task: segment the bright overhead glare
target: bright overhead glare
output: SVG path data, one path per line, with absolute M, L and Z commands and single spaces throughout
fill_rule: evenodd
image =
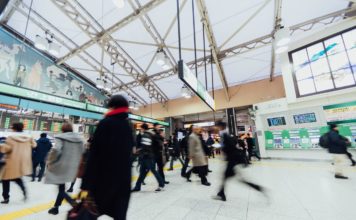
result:
M 116 7 L 120 8 L 124 8 L 125 4 L 125 1 L 123 0 L 113 0 L 113 4 L 114 3 Z
M 275 45 L 278 47 L 284 46 L 288 44 L 291 40 L 290 36 L 290 32 L 289 28 L 282 28 L 278 30 L 277 30 L 274 36 L 275 40 Z
M 97 78 L 96 81 L 96 87 L 99 89 L 103 89 L 104 87 L 103 82 L 101 78 Z
M 165 64 L 165 55 L 163 51 L 158 51 L 156 55 L 156 63 L 161 66 Z
M 49 44 L 48 51 L 48 52 L 55 56 L 58 56 L 60 52 L 60 46 L 57 44 L 52 42 Z
M 41 50 L 47 50 L 48 46 L 48 42 L 47 39 L 44 38 L 38 35 L 36 35 L 35 43 L 35 47 Z
M 283 46 L 276 48 L 275 51 L 276 54 L 280 54 L 287 51 L 288 50 L 288 46 Z

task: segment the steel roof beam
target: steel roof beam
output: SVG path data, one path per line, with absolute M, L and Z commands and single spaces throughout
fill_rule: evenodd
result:
M 78 46 L 74 41 L 67 36 L 61 31 L 47 20 L 44 18 L 34 10 L 32 8 L 32 14 L 36 16 L 38 18 L 37 19 L 30 17 L 31 22 L 33 22 L 33 23 L 44 31 L 49 31 L 48 29 L 50 28 L 60 35 L 68 42 L 69 42 L 75 46 Z M 97 64 L 95 65 L 100 65 L 100 62 L 87 52 L 83 50 L 83 55 L 84 54 L 92 60 L 89 60 L 82 55 L 82 54 L 78 54 L 77 56 L 96 71 L 99 72 L 100 70 L 98 67 L 93 64 L 93 62 Z M 127 92 L 128 92 L 129 96 L 136 97 L 136 99 L 139 103 L 143 105 L 147 105 L 147 102 L 140 96 L 130 88 L 126 88 Z M 59 38 L 55 35 L 53 35 L 53 38 L 69 50 L 73 49 L 72 48 L 72 47 L 67 44 L 66 42 Z M 121 80 L 115 75 L 114 74 L 114 78 L 120 82 L 118 85 L 115 81 L 115 86 L 125 85 L 123 84 L 125 83 Z M 15 9 L 23 15 L 26 16 L 27 14 L 23 9 L 19 8 Z M 105 71 L 109 73 L 113 73 L 105 67 L 104 66 Z M 39 20 L 40 20 L 46 24 L 49 28 L 45 27 Z M 26 8 L 30 8 L 25 3 L 21 4 Z
M 356 10 L 356 6 L 351 8 L 341 10 L 322 16 L 291 26 L 290 28 L 292 36 L 296 31 L 309 31 L 317 24 L 327 25 L 335 22 L 339 19 L 343 19 L 345 14 L 355 12 Z M 221 51 L 219 52 L 218 56 L 221 60 L 230 58 L 265 46 L 269 45 L 272 41 L 272 33 L 267 35 L 263 36 L 247 42 L 238 45 Z M 155 81 L 173 76 L 177 73 L 177 67 L 151 75 L 149 78 Z M 198 67 L 202 67 L 204 64 L 204 57 L 197 59 L 197 63 L 194 61 L 189 62 L 188 65 L 190 69 L 194 69 L 196 64 Z M 133 81 L 124 85 L 128 87 L 128 88 L 132 88 L 138 86 L 137 82 Z M 210 63 L 212 62 L 208 57 L 206 62 Z
M 275 57 L 274 37 L 275 33 L 281 28 L 281 16 L 282 4 L 282 0 L 275 0 L 274 7 L 274 28 L 272 32 L 272 42 L 271 59 L 270 78 L 270 82 L 271 80 L 272 82 L 275 69 L 275 61 L 276 55 Z
M 88 41 L 61 58 L 58 62 L 59 64 L 72 57 L 84 50 L 88 48 L 92 45 L 127 25 L 141 16 L 146 13 L 153 9 L 162 3 L 165 0 L 152 0 L 126 17 L 110 27 L 109 28 L 98 33 Z M 65 4 L 66 0 L 54 0 L 60 3 Z M 67 15 L 70 15 L 70 11 L 69 14 Z
M 11 17 L 14 13 L 16 9 L 20 4 L 23 1 L 21 0 L 10 0 L 7 5 L 7 6 L 3 12 L 1 16 L 0 23 L 5 24 L 6 24 Z
M 90 14 L 85 8 L 81 6 L 79 2 L 76 1 L 70 2 L 66 0 L 52 0 L 52 2 L 80 28 L 84 32 L 90 37 L 92 38 L 92 40 L 97 38 L 97 36 L 101 36 L 99 40 L 94 40 L 110 57 L 114 61 L 119 65 L 128 73 L 138 81 L 139 81 L 149 94 L 149 96 L 161 103 L 167 102 L 168 98 L 143 71 L 132 58 L 128 55 L 126 51 L 122 49 L 120 45 L 111 37 L 111 31 L 105 32 L 103 33 L 104 29 Z M 100 32 L 98 31 L 103 30 Z
M 208 14 L 207 8 L 204 0 L 197 0 L 199 12 L 203 23 L 205 27 L 206 31 L 206 33 L 210 47 L 212 51 L 212 55 L 217 69 L 219 74 L 220 80 L 221 80 L 226 99 L 228 100 L 230 99 L 228 91 L 228 85 L 222 64 L 221 63 L 218 55 L 219 51 L 213 31 L 211 23 Z

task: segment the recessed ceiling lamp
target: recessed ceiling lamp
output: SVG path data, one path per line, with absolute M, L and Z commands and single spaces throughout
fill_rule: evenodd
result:
M 114 5 L 119 8 L 122 9 L 120 8 L 124 8 L 125 4 L 125 1 L 123 0 L 113 0 Z

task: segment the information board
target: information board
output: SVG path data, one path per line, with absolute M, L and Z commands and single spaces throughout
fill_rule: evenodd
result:
M 268 118 L 268 120 L 267 118 L 268 124 L 270 127 L 273 126 L 279 126 L 286 125 L 285 117 L 276 117 L 272 118 Z
M 315 113 L 307 113 L 303 114 L 293 115 L 294 120 L 295 124 L 312 123 L 316 122 L 316 118 Z

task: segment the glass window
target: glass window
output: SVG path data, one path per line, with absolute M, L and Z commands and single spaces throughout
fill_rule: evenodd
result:
M 332 89 L 334 88 L 333 82 L 330 73 L 326 73 L 319 75 L 315 77 L 314 76 L 314 81 L 316 89 L 319 92 Z
M 340 35 L 337 36 L 324 41 L 325 49 L 326 51 L 328 56 L 340 53 L 345 51 L 345 47 L 344 46 L 343 41 Z
M 309 63 L 308 65 L 306 65 L 302 68 L 296 71 L 295 72 L 295 73 L 297 80 L 301 80 L 309 78 L 313 77 L 312 76 L 312 74 Z
M 298 50 L 290 54 L 291 56 L 296 83 L 300 96 L 309 95 L 320 92 L 333 90 L 356 85 L 356 29 L 354 29 L 344 33 L 325 39 Z
M 355 29 L 353 30 L 352 30 L 342 34 L 346 48 L 346 50 L 356 49 L 356 29 Z
M 327 60 L 326 58 L 321 58 L 323 59 L 319 59 L 311 63 L 311 67 L 313 75 L 316 76 L 326 73 L 330 72 Z
M 310 62 L 314 62 L 320 59 L 325 58 L 326 55 L 323 44 L 321 43 L 319 43 L 312 46 L 309 46 L 307 49 Z
M 350 68 L 345 68 L 332 72 L 335 84 L 336 87 L 338 88 L 348 86 L 355 84 L 355 82 L 351 71 Z
M 346 52 L 341 52 L 334 55 L 332 55 L 328 57 L 331 69 L 333 71 L 346 68 L 349 68 L 349 62 L 348 58 L 346 54 Z
M 298 82 L 297 84 L 299 89 L 299 93 L 300 95 L 304 95 L 311 94 L 316 92 L 314 84 L 314 80 L 312 78 L 308 79 L 299 81 Z

